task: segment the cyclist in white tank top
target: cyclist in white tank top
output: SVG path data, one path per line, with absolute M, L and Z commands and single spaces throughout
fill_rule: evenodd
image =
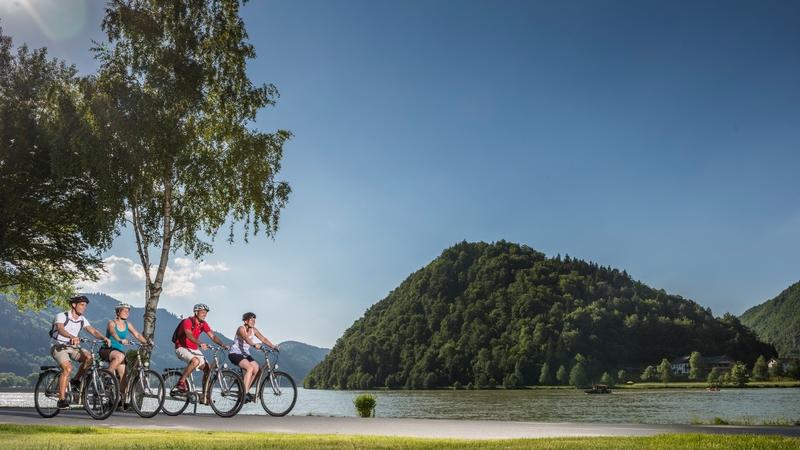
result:
M 245 403 L 255 401 L 249 392 L 250 388 L 259 369 L 258 363 L 250 356 L 249 351 L 251 346 L 261 350 L 261 344 L 253 343 L 253 338 L 256 337 L 263 343 L 276 350 L 280 349 L 274 345 L 255 328 L 256 315 L 251 312 L 246 312 L 242 318 L 244 325 L 237 329 L 234 340 L 229 349 L 229 360 L 244 371 L 243 381 L 246 394 Z

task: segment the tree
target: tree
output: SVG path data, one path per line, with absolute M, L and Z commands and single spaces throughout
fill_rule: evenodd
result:
M 618 379 L 620 383 L 625 383 L 627 376 L 627 374 L 625 370 L 623 369 L 624 370 L 619 370 L 618 375 Z
M 658 374 L 659 378 L 662 382 L 667 383 L 672 380 L 673 374 L 670 363 L 665 357 L 659 366 L 658 370 Z
M 604 372 L 600 380 L 601 383 L 609 386 L 613 386 L 614 384 L 614 380 L 611 375 L 607 372 Z
M 702 355 L 699 352 L 695 351 L 691 353 L 689 362 L 690 366 L 690 370 L 689 379 L 693 381 L 701 381 L 705 378 L 706 374 L 705 366 Z
M 730 380 L 733 385 L 740 387 L 745 386 L 748 381 L 747 372 L 747 367 L 741 362 L 737 362 L 732 369 L 730 373 Z
M 764 357 L 761 354 L 754 365 L 753 372 L 753 378 L 758 381 L 764 381 L 768 379 L 768 368 Z
M 45 48 L 30 52 L 25 44 L 18 48 L 16 57 L 11 54 L 12 38 L 3 35 L 0 27 L 0 293 L 8 294 L 20 309 L 28 308 L 39 309 L 50 305 L 54 300 L 61 306 L 66 306 L 67 298 L 75 291 L 74 284 L 84 280 L 97 280 L 97 270 L 102 268 L 100 251 L 111 246 L 116 215 L 119 209 L 97 190 L 94 174 L 86 171 L 77 155 L 93 142 L 85 137 L 85 125 L 79 112 L 79 103 L 77 70 L 63 62 L 48 60 Z
M 539 379 L 539 383 L 546 386 L 550 384 L 552 380 L 552 375 L 551 375 L 548 363 L 545 362 L 542 367 Z
M 91 160 L 106 168 L 103 186 L 125 199 L 126 223 L 131 225 L 144 271 L 146 298 L 143 335 L 151 338 L 155 330 L 156 313 L 170 252 L 180 249 L 198 259 L 212 250 L 212 243 L 201 240 L 203 233 L 213 241 L 220 227 L 230 220 L 228 242 L 232 244 L 237 224 L 242 224 L 244 241 L 261 230 L 270 238 L 277 232 L 280 212 L 286 205 L 291 189 L 287 183 L 276 181 L 285 142 L 292 136 L 283 130 L 265 134 L 250 127 L 260 109 L 274 104 L 278 93 L 274 85 L 253 86 L 247 75 L 246 62 L 256 56 L 239 13 L 239 0 L 206 0 L 171 2 L 156 0 L 110 0 L 101 26 L 108 36 L 109 46 L 98 44 L 93 50 L 101 63 L 97 76 L 87 79 L 83 89 L 96 134 L 105 144 L 103 151 L 92 154 Z M 151 260 L 150 247 L 159 251 Z
M 569 383 L 571 385 L 579 388 L 584 387 L 588 385 L 588 380 L 585 369 L 582 363 L 579 362 L 574 366 L 570 372 Z
M 557 371 L 556 375 L 556 379 L 560 382 L 561 385 L 568 381 L 568 377 L 567 372 L 564 366 L 565 365 L 561 365 Z
M 647 382 L 647 381 L 651 381 L 657 379 L 657 375 L 656 370 L 653 366 L 648 366 L 645 370 L 641 376 L 641 380 Z
M 800 359 L 796 358 L 792 358 L 790 361 L 788 370 L 786 374 L 795 380 L 800 380 Z
M 720 374 L 717 367 L 713 367 L 711 372 L 708 374 L 707 378 L 707 382 L 710 386 L 714 386 L 714 385 L 719 383 L 720 381 Z
M 775 358 L 772 369 L 772 373 L 773 377 L 777 380 L 781 380 L 779 379 L 787 374 L 786 373 L 783 368 L 783 363 L 777 358 Z

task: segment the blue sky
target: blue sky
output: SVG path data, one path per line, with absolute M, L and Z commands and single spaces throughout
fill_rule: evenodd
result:
M 504 240 L 525 244 L 550 256 L 563 254 L 626 270 L 633 278 L 710 307 L 715 314 L 740 313 L 771 298 L 800 279 L 800 185 L 797 181 L 800 150 L 800 2 L 679 2 L 567 1 L 563 2 L 365 1 L 252 1 L 241 11 L 259 57 L 247 66 L 253 83 L 273 83 L 282 94 L 275 107 L 264 110 L 255 126 L 264 131 L 287 129 L 296 135 L 286 146 L 281 177 L 294 190 L 275 241 L 262 237 L 229 245 L 222 239 L 201 263 L 178 253 L 171 258 L 168 282 L 159 306 L 188 315 L 192 304 L 203 301 L 213 308 L 208 319 L 214 329 L 232 335 L 243 311 L 257 312 L 259 327 L 274 343 L 292 339 L 327 348 L 370 306 L 383 298 L 405 278 L 457 242 Z M 0 24 L 16 45 L 47 46 L 51 56 L 76 64 L 82 75 L 95 71 L 89 39 L 103 40 L 99 27 L 104 1 L 0 0 Z M 110 272 L 99 285 L 84 286 L 142 306 L 144 302 L 131 230 L 125 230 L 108 256 Z

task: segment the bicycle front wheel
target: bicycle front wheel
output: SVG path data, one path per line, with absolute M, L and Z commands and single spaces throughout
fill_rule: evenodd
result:
M 47 370 L 40 375 L 36 384 L 34 397 L 36 410 L 43 418 L 51 418 L 57 415 L 60 411 L 57 407 L 57 402 L 59 398 L 59 393 L 58 384 L 61 372 L 53 370 Z
M 131 406 L 137 414 L 144 418 L 150 418 L 156 415 L 162 407 L 165 397 L 165 391 L 163 378 L 156 372 L 152 370 L 146 370 L 136 375 L 131 387 Z
M 93 374 L 87 376 L 82 394 L 82 399 L 84 407 L 89 415 L 93 418 L 99 420 L 107 419 L 116 410 L 119 400 L 119 388 L 117 378 L 113 373 L 106 369 L 96 369 Z
M 210 405 L 216 414 L 222 417 L 231 417 L 238 413 L 242 406 L 244 401 L 244 394 L 243 381 L 237 373 L 229 370 L 223 370 L 215 376 L 211 389 L 211 400 Z
M 260 389 L 261 399 L 262 406 L 269 415 L 279 417 L 284 416 L 290 412 L 295 405 L 297 398 L 297 387 L 295 381 L 287 373 L 278 371 L 267 375 L 262 382 Z
M 164 413 L 170 416 L 176 416 L 185 411 L 189 403 L 188 395 L 176 393 L 173 395 L 173 390 L 176 386 L 183 372 L 175 371 L 166 372 L 163 378 L 165 392 L 162 406 L 161 408 Z

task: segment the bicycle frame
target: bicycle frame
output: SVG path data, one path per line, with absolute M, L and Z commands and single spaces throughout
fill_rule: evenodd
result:
M 235 372 L 227 369 L 227 365 L 220 366 L 218 359 L 218 353 L 223 348 L 212 346 L 207 347 L 214 351 L 213 362 L 210 363 L 208 376 L 198 392 L 194 379 L 193 371 L 186 376 L 186 384 L 187 394 L 178 394 L 168 393 L 170 402 L 165 401 L 162 410 L 169 415 L 177 415 L 183 412 L 189 402 L 194 405 L 194 413 L 197 413 L 197 403 L 209 405 L 219 416 L 228 417 L 237 414 L 244 401 L 244 394 L 241 390 L 243 383 L 240 376 Z M 166 387 L 172 389 L 185 370 L 185 368 L 170 368 L 164 369 L 164 378 Z M 217 399 L 223 402 L 217 404 Z M 226 400 L 234 403 L 225 403 Z M 216 393 L 220 397 L 215 397 Z
M 127 380 L 124 401 L 129 404 L 134 411 L 142 417 L 146 418 L 150 418 L 156 415 L 163 404 L 165 396 L 164 382 L 160 375 L 154 371 L 149 369 L 149 363 L 142 363 L 142 349 L 154 347 L 152 344 L 140 344 L 129 341 L 129 345 L 137 347 L 136 352 L 136 359 L 126 371 Z M 157 406 L 147 401 L 147 407 L 144 408 L 147 398 L 156 400 Z M 135 392 L 139 392 L 142 396 L 137 399 L 134 395 Z
M 297 399 L 297 390 L 296 383 L 288 373 L 279 371 L 277 362 L 278 352 L 275 353 L 275 360 L 274 364 L 270 360 L 269 356 L 274 350 L 264 348 L 262 344 L 260 348 L 255 348 L 265 353 L 265 362 L 259 369 L 254 378 L 255 392 L 255 398 L 260 400 L 261 404 L 264 409 L 270 416 L 281 417 L 289 413 L 293 408 Z
M 264 353 L 265 357 L 265 363 L 260 368 L 253 380 L 253 384 L 256 386 L 255 398 L 260 398 L 261 394 L 262 378 L 266 375 L 270 377 L 270 381 L 273 391 L 280 392 L 280 386 L 277 386 L 274 379 L 271 374 L 278 369 L 277 360 L 277 355 L 274 368 L 269 359 L 269 355 L 274 351 L 270 349 L 266 349 L 262 343 L 261 349 L 257 349 Z
M 111 416 L 119 398 L 119 388 L 116 378 L 105 368 L 99 363 L 99 357 L 94 356 L 96 345 L 104 341 L 91 340 L 80 338 L 81 343 L 88 342 L 92 343 L 89 351 L 92 356 L 92 363 L 87 369 L 85 374 L 80 380 L 80 384 L 77 392 L 73 391 L 71 383 L 68 383 L 65 397 L 70 404 L 83 405 L 89 415 L 96 419 L 101 420 Z M 58 409 L 53 410 L 52 406 L 40 405 L 39 393 L 44 400 L 58 400 L 60 396 L 59 391 L 59 381 L 64 372 L 60 366 L 41 366 L 42 372 L 37 383 L 35 395 L 35 401 L 37 412 L 44 417 L 52 417 L 58 414 Z M 92 405 L 85 404 L 87 397 L 92 399 Z M 100 412 L 96 411 L 97 405 L 102 405 Z M 101 372 L 104 376 L 102 381 L 100 380 Z M 41 385 L 46 379 L 50 381 Z M 108 382 L 108 386 L 104 381 Z

